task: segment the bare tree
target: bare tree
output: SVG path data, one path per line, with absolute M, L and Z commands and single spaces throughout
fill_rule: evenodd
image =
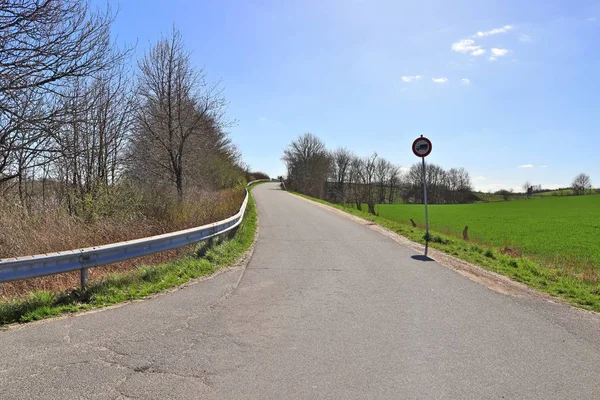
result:
M 196 165 L 209 165 L 201 159 L 220 151 L 233 155 L 229 140 L 223 129 L 225 124 L 224 115 L 227 104 L 218 83 L 213 85 L 207 83 L 204 72 L 193 67 L 180 33 L 174 27 L 169 36 L 161 38 L 139 63 L 140 74 L 137 93 L 140 99 L 136 114 L 136 121 L 133 133 L 131 158 L 133 170 L 146 179 L 153 177 L 159 180 L 168 180 L 174 184 L 179 198 L 183 198 L 184 184 L 187 168 L 186 162 Z
M 591 180 L 590 176 L 584 173 L 579 173 L 574 179 L 571 186 L 573 191 L 575 195 L 580 195 L 585 194 L 585 191 L 592 188 Z
M 352 160 L 354 156 L 347 148 L 339 148 L 333 152 L 331 156 L 332 162 L 332 177 L 335 183 L 335 187 L 333 195 L 333 200 L 337 202 L 346 203 L 346 185 L 348 180 L 348 176 Z
M 0 183 L 14 179 L 34 167 L 30 165 L 15 166 L 15 152 L 20 152 L 19 158 L 23 161 L 24 151 L 37 153 L 48 149 L 40 143 L 48 144 L 49 126 L 56 127 L 56 122 L 62 116 L 59 98 L 65 96 L 64 88 L 69 85 L 72 79 L 86 77 L 103 70 L 128 56 L 128 51 L 116 52 L 111 50 L 110 27 L 113 17 L 110 7 L 105 11 L 91 11 L 88 1 L 70 0 L 17 0 L 0 2 L 0 63 L 2 70 L 0 77 Z M 40 161 L 36 155 L 27 155 L 28 160 Z
M 122 169 L 127 143 L 127 137 L 132 125 L 132 96 L 130 76 L 123 65 L 116 65 L 90 77 L 73 79 L 68 95 L 64 98 L 62 123 L 51 132 L 54 142 L 54 151 L 59 157 L 52 161 L 53 171 L 58 175 L 54 177 L 63 183 L 64 195 L 67 199 L 69 212 L 77 212 L 72 202 L 76 199 L 80 203 L 85 205 L 84 199 L 89 195 L 95 200 L 101 190 L 108 194 L 110 184 L 114 185 Z
M 330 173 L 332 165 L 331 157 L 324 143 L 314 135 L 310 133 L 306 133 L 290 143 L 284 151 L 282 159 L 285 163 L 287 167 L 287 186 L 293 189 L 315 197 L 324 197 L 326 180 Z
M 375 171 L 378 189 L 377 192 L 377 203 L 384 203 L 387 199 L 386 195 L 387 183 L 386 181 L 388 177 L 392 164 L 384 158 L 379 158 L 376 163 L 376 171 Z
M 363 183 L 363 160 L 358 157 L 354 155 L 350 163 L 348 178 L 349 184 L 349 196 L 352 200 L 358 210 L 362 211 L 362 206 L 364 198 L 364 195 L 362 187 Z
M 402 178 L 400 174 L 400 167 L 395 165 L 391 164 L 388 171 L 388 175 L 387 179 L 389 187 L 388 196 L 388 203 L 392 204 L 395 200 L 395 197 L 397 189 L 400 184 Z
M 527 198 L 531 197 L 533 190 L 531 181 L 528 180 L 523 183 L 522 188 L 525 193 L 527 197 Z
M 428 200 L 432 203 L 454 203 L 467 202 L 471 200 L 472 189 L 472 185 L 470 177 L 467 171 L 463 168 L 453 168 L 447 171 L 440 166 L 429 162 L 426 166 Z M 421 163 L 416 163 L 410 169 L 406 175 L 407 190 L 404 193 L 404 200 L 410 202 L 423 202 L 423 169 Z
M 473 190 L 470 176 L 468 172 L 463 168 L 451 168 L 448 172 L 450 179 L 450 186 L 446 188 L 449 192 L 446 197 L 450 200 L 446 202 L 458 203 L 467 202 L 472 191 Z
M 364 158 L 362 164 L 362 184 L 363 198 L 367 204 L 369 213 L 374 215 L 376 214 L 375 207 L 377 201 L 375 183 L 376 185 L 376 176 L 378 156 L 377 153 L 373 153 L 372 155 Z

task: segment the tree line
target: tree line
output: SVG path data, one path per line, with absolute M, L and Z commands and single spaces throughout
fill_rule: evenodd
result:
M 588 194 L 600 193 L 600 191 L 592 189 L 592 182 L 590 176 L 584 173 L 579 173 L 574 178 L 570 186 L 553 190 L 551 189 L 545 189 L 541 184 L 534 185 L 528 180 L 524 182 L 522 186 L 523 192 L 527 198 L 530 198 L 537 194 L 548 192 L 553 196 L 575 195 L 576 196 Z M 512 189 L 509 190 L 503 189 L 494 193 L 502 196 L 504 200 L 508 200 L 515 195 Z
M 328 149 L 323 141 L 311 133 L 306 133 L 290 143 L 284 150 L 282 159 L 287 169 L 286 186 L 290 189 L 315 197 L 326 199 L 338 203 L 353 203 L 360 211 L 366 203 L 368 212 L 375 214 L 375 205 L 379 203 L 391 203 L 398 202 L 419 203 L 423 201 L 423 170 L 420 163 L 415 163 L 404 174 L 399 166 L 374 153 L 365 157 L 361 157 L 344 147 L 333 150 Z M 472 193 L 472 184 L 468 172 L 463 168 L 452 168 L 447 170 L 435 164 L 427 163 L 425 171 L 428 184 L 428 199 L 433 203 L 459 203 L 473 201 L 477 198 Z
M 133 47 L 119 47 L 111 38 L 110 29 L 115 16 L 109 5 L 104 9 L 92 9 L 89 2 L 77 0 L 14 0 L 0 4 L 0 196 L 9 205 L 19 204 L 24 211 L 62 208 L 72 215 L 89 215 L 90 209 L 100 203 L 117 207 L 134 198 L 151 205 L 168 197 L 180 202 L 189 194 L 235 187 L 241 184 L 247 174 L 242 164 L 240 155 L 226 131 L 234 122 L 226 116 L 227 104 L 221 82 L 209 82 L 204 70 L 193 65 L 182 36 L 175 28 L 151 47 L 136 64 L 132 62 Z

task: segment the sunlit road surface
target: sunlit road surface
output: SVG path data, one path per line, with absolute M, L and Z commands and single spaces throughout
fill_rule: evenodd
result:
M 377 232 L 298 197 L 278 190 L 277 184 L 263 184 L 254 189 L 260 217 L 259 238 L 248 268 L 238 267 L 182 289 L 147 300 L 111 309 L 19 327 L 0 333 L 0 398 L 7 399 L 396 399 L 600 399 L 600 319 L 592 314 L 532 297 L 509 296 L 495 292 L 441 265 L 411 258 L 416 253 Z

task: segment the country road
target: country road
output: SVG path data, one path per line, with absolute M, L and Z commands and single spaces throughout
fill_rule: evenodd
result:
M 533 297 L 501 295 L 435 262 L 412 259 L 416 252 L 367 227 L 278 189 L 277 184 L 263 184 L 254 189 L 259 215 L 259 239 L 247 268 L 238 267 L 174 292 L 119 307 L 23 326 L 0 332 L 0 399 L 456 399 L 600 399 L 600 317 Z

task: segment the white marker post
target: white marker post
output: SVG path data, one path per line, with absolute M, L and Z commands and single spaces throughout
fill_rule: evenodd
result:
M 421 135 L 421 137 L 416 139 L 413 143 L 412 148 L 414 154 L 418 157 L 422 157 L 423 182 L 425 217 L 426 232 L 425 239 L 425 257 L 427 257 L 428 249 L 428 243 L 430 238 L 429 234 L 428 213 L 427 191 L 426 172 L 425 157 L 431 153 L 432 147 L 431 141 Z

